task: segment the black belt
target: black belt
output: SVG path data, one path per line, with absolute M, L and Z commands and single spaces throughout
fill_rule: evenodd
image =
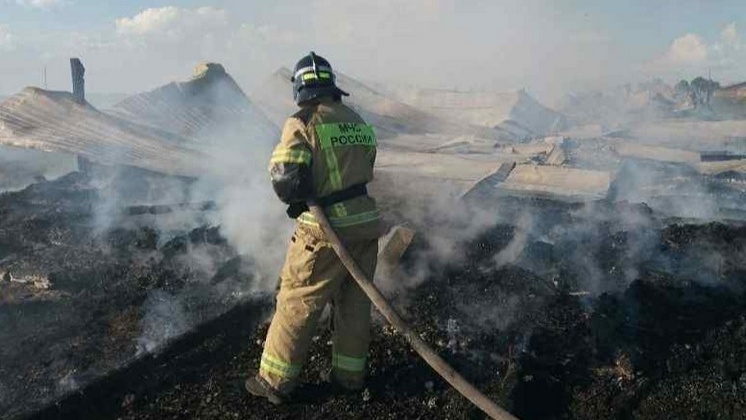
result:
M 326 207 L 358 197 L 367 195 L 367 188 L 365 184 L 357 184 L 348 188 L 334 192 L 326 196 L 309 200 L 312 204 L 319 205 L 322 207 Z M 306 202 L 292 203 L 287 210 L 288 217 L 295 219 L 302 213 L 309 210 L 308 206 Z

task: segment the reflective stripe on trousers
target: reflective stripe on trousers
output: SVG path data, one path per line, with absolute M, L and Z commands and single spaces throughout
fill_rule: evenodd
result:
M 333 302 L 332 360 L 335 377 L 344 385 L 352 389 L 362 385 L 365 374 L 366 358 L 370 340 L 371 302 L 353 279 L 328 243 L 317 238 L 308 227 L 301 225 L 296 228 L 295 240 L 290 242 L 287 257 L 281 273 L 280 288 L 277 298 L 276 310 L 269 328 L 260 365 L 260 374 L 273 388 L 286 392 L 292 390 L 296 384 L 313 338 L 317 331 L 318 320 L 327 304 Z M 371 277 L 375 272 L 378 249 L 377 239 L 367 239 L 345 243 L 348 250 L 366 274 Z
M 332 356 L 332 365 L 334 368 L 343 370 L 351 372 L 363 372 L 365 368 L 366 361 L 367 357 L 351 357 L 340 354 L 335 352 Z
M 265 352 L 263 352 L 259 368 L 261 369 L 279 376 L 287 378 L 293 378 L 299 375 L 301 368 L 301 366 L 297 364 L 291 364 L 283 361 Z

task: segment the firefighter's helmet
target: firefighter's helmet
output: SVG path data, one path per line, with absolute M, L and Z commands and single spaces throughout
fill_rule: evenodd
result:
M 349 94 L 336 86 L 336 77 L 330 64 L 327 60 L 322 57 L 317 55 L 312 51 L 310 54 L 304 57 L 296 64 L 293 75 L 291 79 L 293 83 L 293 91 L 295 102 L 300 105 L 304 102 L 326 96 L 338 99 L 342 96 L 349 96 Z

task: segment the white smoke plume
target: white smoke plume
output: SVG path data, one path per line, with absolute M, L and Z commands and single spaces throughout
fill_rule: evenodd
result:
M 163 292 L 153 291 L 144 309 L 143 334 L 138 340 L 138 350 L 150 351 L 160 343 L 188 330 L 207 316 L 216 316 L 241 301 L 270 293 L 275 289 L 286 248 L 294 223 L 285 215 L 285 207 L 277 198 L 272 190 L 267 169 L 272 150 L 279 138 L 279 131 L 266 123 L 265 118 L 251 109 L 255 114 L 244 114 L 245 122 L 209 127 L 195 135 L 202 143 L 203 150 L 207 157 L 206 166 L 209 172 L 185 189 L 177 181 L 172 194 L 165 191 L 157 197 L 160 201 L 183 202 L 213 201 L 215 208 L 206 215 L 199 212 L 177 212 L 157 217 L 157 225 L 161 231 L 168 232 L 164 227 L 190 226 L 194 228 L 206 224 L 219 227 L 220 234 L 241 258 L 240 271 L 246 276 L 210 284 L 225 256 L 219 253 L 220 247 L 187 245 L 186 252 L 174 261 L 188 270 L 201 285 L 186 285 L 183 290 L 164 298 Z M 216 83 L 203 95 L 218 104 L 229 103 L 235 100 L 235 92 L 224 84 Z M 192 314 L 194 310 L 202 311 L 200 302 L 207 299 L 214 302 L 208 313 Z M 161 319 L 166 311 L 171 315 L 165 321 Z
M 188 331 L 191 326 L 191 315 L 185 311 L 180 300 L 176 297 L 165 292 L 153 291 L 149 296 L 143 307 L 144 315 L 141 323 L 143 329 L 143 333 L 136 341 L 136 354 L 137 356 L 155 351 L 171 339 L 180 335 Z
M 77 169 L 76 159 L 72 156 L 61 154 L 55 154 L 28 149 L 0 146 L 0 192 L 18 190 L 41 180 L 52 180 Z
M 58 381 L 57 386 L 57 392 L 62 395 L 70 393 L 80 389 L 81 385 L 80 381 L 77 377 L 77 370 L 71 370 Z
M 533 222 L 531 213 L 527 212 L 522 214 L 517 221 L 516 224 L 513 238 L 509 244 L 494 257 L 496 264 L 498 268 L 505 266 L 507 264 L 512 264 L 516 262 L 523 252 L 528 242 L 530 232 Z

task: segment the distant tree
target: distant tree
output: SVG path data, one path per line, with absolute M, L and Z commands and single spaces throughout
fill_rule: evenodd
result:
M 720 88 L 720 84 L 721 83 L 706 79 L 700 76 L 692 80 L 690 84 L 690 97 L 695 107 L 703 106 L 709 108 L 712 97 L 715 91 Z
M 688 81 L 686 80 L 681 80 L 676 84 L 675 89 L 675 91 L 677 95 L 684 96 L 689 94 L 690 90 L 690 86 Z
M 704 104 L 704 99 L 705 85 L 707 84 L 707 80 L 702 77 L 697 77 L 691 81 L 690 86 L 691 87 L 690 94 L 695 109 Z

